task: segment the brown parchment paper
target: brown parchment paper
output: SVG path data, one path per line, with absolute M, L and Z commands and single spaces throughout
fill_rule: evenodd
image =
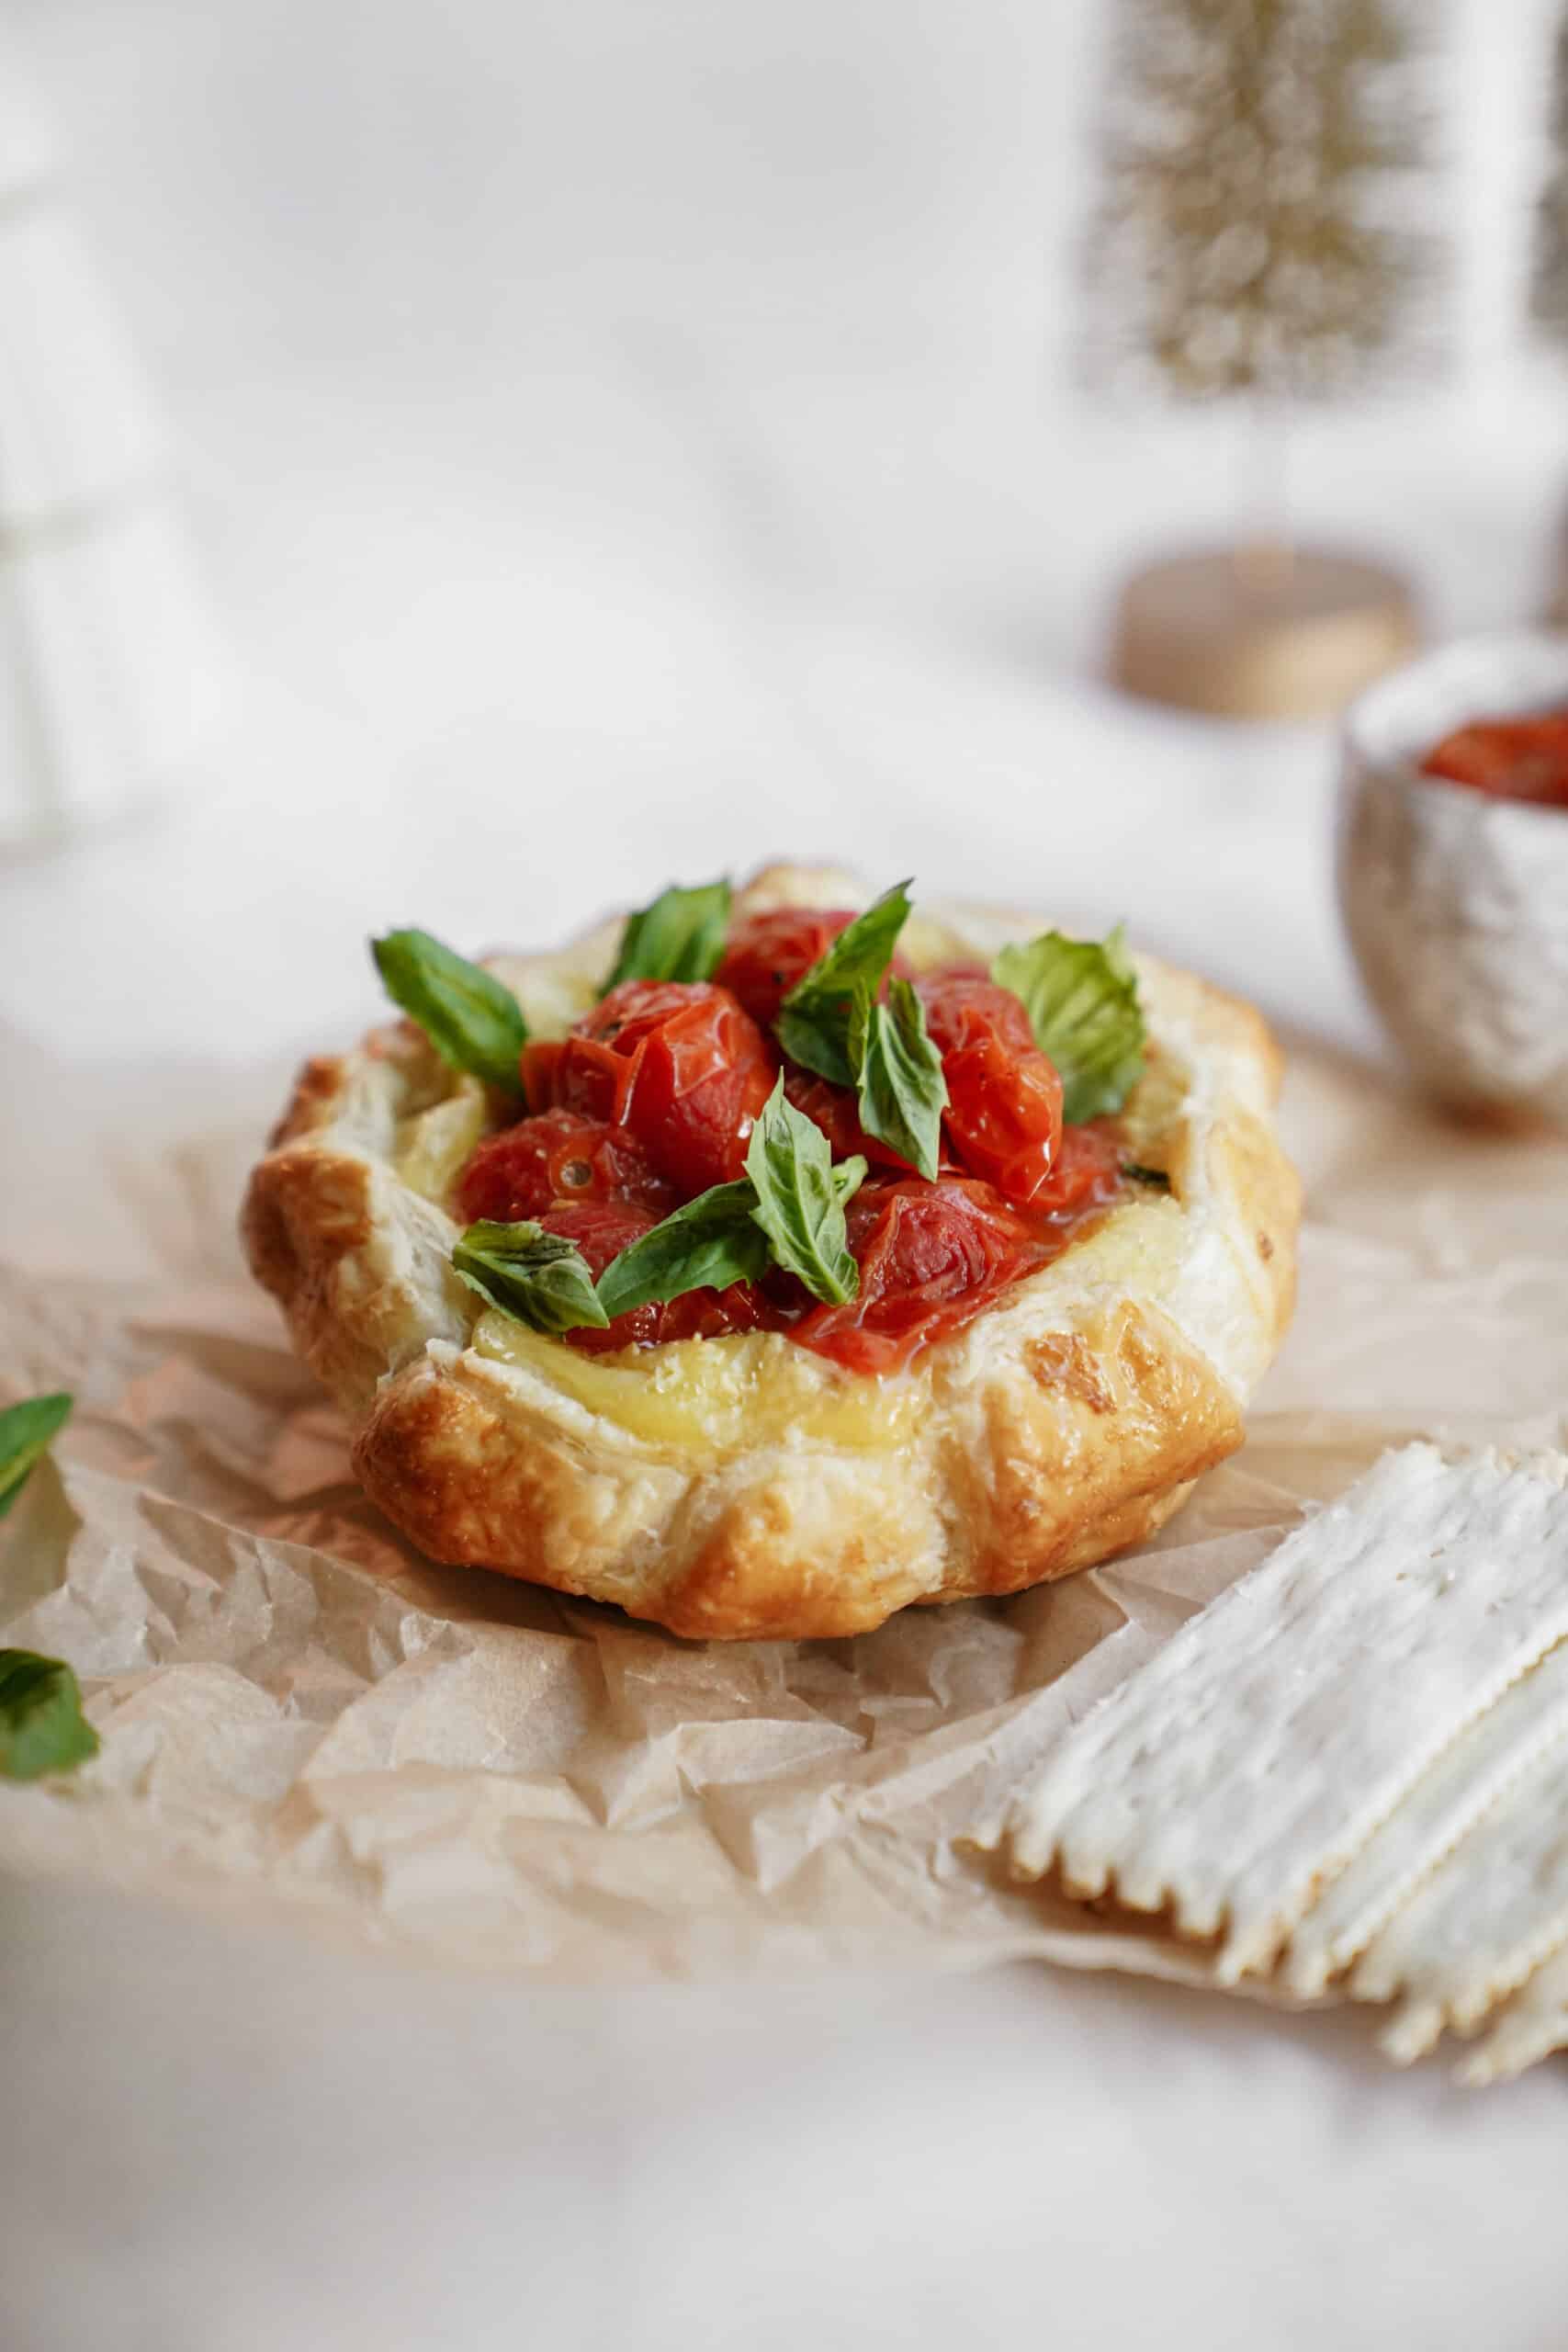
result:
M 363 1501 L 349 1475 L 344 1433 L 242 1272 L 231 1228 L 239 1189 L 282 1081 L 135 1072 L 89 1084 L 0 1039 L 0 1083 L 49 1116 L 13 1123 L 0 1153 L 6 1242 L 0 1272 L 0 1400 L 47 1387 L 76 1392 L 76 1418 L 0 1531 L 0 1641 L 66 1657 L 82 1675 L 103 1753 L 70 1782 L 0 1787 L 0 1864 L 158 1886 L 206 1905 L 282 1906 L 334 1935 L 415 1951 L 436 1962 L 600 1982 L 863 1962 L 949 1967 L 1025 1954 L 1201 1979 L 1205 1959 L 1143 1928 L 1004 1883 L 972 1841 L 1061 1728 L 1390 1443 L 1413 1434 L 1560 1442 L 1568 1398 L 1568 1146 L 1468 1136 L 1428 1118 L 1386 1075 L 1295 1043 L 1283 1119 L 1309 1187 L 1298 1324 L 1254 1416 L 1250 1440 L 1152 1545 L 1110 1567 L 1008 1601 L 908 1611 L 876 1634 L 843 1643 L 700 1645 L 500 1578 L 426 1564 Z

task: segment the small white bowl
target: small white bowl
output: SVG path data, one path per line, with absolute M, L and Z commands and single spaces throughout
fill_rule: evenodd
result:
M 1413 662 L 1370 690 L 1350 707 L 1344 729 L 1336 863 L 1341 911 L 1363 981 L 1385 1023 L 1432 1094 L 1464 1114 L 1568 1125 L 1568 810 L 1515 802 L 1418 773 L 1420 761 L 1450 731 L 1469 722 L 1568 707 L 1568 637 L 1535 632 L 1459 641 Z

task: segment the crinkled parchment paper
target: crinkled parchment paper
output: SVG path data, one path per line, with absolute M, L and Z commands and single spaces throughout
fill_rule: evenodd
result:
M 199 1902 L 292 1907 L 337 1935 L 403 1945 L 437 1960 L 599 1981 L 869 1960 L 956 1966 L 1021 1954 L 1202 1978 L 1204 1958 L 1142 1928 L 1003 1882 L 968 1841 L 1062 1726 L 1272 1545 L 1307 1501 L 1337 1494 L 1387 1443 L 1416 1433 L 1541 1442 L 1560 1438 L 1568 1387 L 1568 1147 L 1470 1136 L 1430 1121 L 1379 1074 L 1296 1046 L 1284 1114 L 1289 1140 L 1310 1182 L 1298 1323 L 1240 1453 L 1148 1548 L 1107 1568 L 1008 1601 L 908 1611 L 876 1634 L 840 1643 L 702 1645 L 496 1577 L 426 1564 L 358 1496 L 341 1427 L 243 1275 L 231 1231 L 239 1188 L 282 1083 L 47 1072 L 21 1046 L 0 1040 L 0 1083 L 30 1108 L 0 1145 L 6 1237 L 0 1276 L 0 1397 L 69 1386 L 80 1400 L 73 1422 L 0 1531 L 0 1641 L 67 1657 L 81 1674 L 103 1753 L 71 1782 L 0 1788 L 0 1863 L 157 1885 Z

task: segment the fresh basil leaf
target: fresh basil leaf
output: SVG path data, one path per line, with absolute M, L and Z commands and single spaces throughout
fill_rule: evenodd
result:
M 850 1050 L 850 1020 L 857 991 L 874 1000 L 889 964 L 899 933 L 911 910 L 907 879 L 887 890 L 849 925 L 784 997 L 775 1028 L 781 1045 L 793 1060 L 837 1085 L 855 1085 L 859 1070 Z
M 1126 945 L 1125 924 L 1118 922 L 1100 944 L 1112 971 L 1118 978 L 1135 985 L 1135 967 Z
M 992 964 L 992 979 L 1015 993 L 1026 1006 L 1038 1045 L 1057 1068 L 1064 1084 L 1064 1117 L 1069 1124 L 1120 1111 L 1143 1070 L 1145 1033 L 1135 977 L 1120 926 L 1102 943 L 1078 942 L 1050 931 L 1029 944 L 1004 947 Z
M 895 977 L 889 983 L 887 1003 L 875 1002 L 864 990 L 857 996 L 852 1018 L 851 1052 L 857 1077 L 859 1116 L 864 1132 L 885 1143 L 925 1177 L 933 1181 L 938 1172 L 942 1115 L 949 1099 L 940 1054 L 928 1034 L 922 1003 L 910 982 Z
M 832 1165 L 831 1178 L 835 1193 L 840 1207 L 845 1207 L 858 1192 L 869 1171 L 867 1160 L 862 1155 L 856 1155 Z
M 524 1014 L 513 993 L 483 968 L 465 960 L 424 931 L 407 928 L 371 942 L 376 965 L 390 999 L 419 1024 L 442 1058 L 514 1095 L 523 1092 L 518 1057 L 528 1034 Z
M 859 1268 L 848 1246 L 844 1205 L 866 1173 L 866 1161 L 859 1158 L 841 1163 L 842 1173 L 834 1168 L 828 1138 L 815 1123 L 786 1099 L 782 1074 L 756 1123 L 748 1148 L 747 1167 L 757 1201 L 751 1214 L 769 1241 L 775 1262 L 797 1277 L 815 1298 L 839 1305 L 854 1298 L 859 1287 Z
M 756 1280 L 766 1271 L 770 1261 L 767 1238 L 751 1218 L 757 1197 L 750 1180 L 742 1180 L 713 1187 L 685 1204 L 622 1251 L 605 1270 L 598 1283 L 599 1301 L 609 1319 L 647 1303 L 665 1302 L 698 1288 L 722 1289 L 733 1283 Z
M 615 964 L 601 993 L 605 994 L 624 981 L 635 978 L 701 983 L 710 979 L 724 956 L 730 913 L 731 891 L 727 879 L 703 887 L 669 888 L 646 908 L 627 918 Z
M 61 1661 L 19 1649 L 0 1649 L 0 1777 L 25 1781 L 72 1769 L 97 1753 L 99 1737 L 83 1715 L 79 1686 L 72 1668 Z
M 609 1319 L 597 1296 L 589 1265 L 573 1243 L 528 1220 L 510 1223 L 482 1220 L 468 1227 L 453 1249 L 452 1264 L 460 1280 L 490 1304 L 537 1331 L 553 1336 L 584 1325 L 602 1329 Z
M 1131 1161 L 1122 1163 L 1120 1173 L 1127 1180 L 1154 1190 L 1168 1193 L 1171 1190 L 1171 1179 L 1167 1171 Z
M 4 1517 L 15 1502 L 28 1476 L 71 1414 L 73 1400 L 69 1394 L 53 1393 L 28 1398 L 0 1412 L 0 1517 Z

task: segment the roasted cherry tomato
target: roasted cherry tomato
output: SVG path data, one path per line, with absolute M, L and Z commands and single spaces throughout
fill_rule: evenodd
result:
M 613 1124 L 615 1071 L 607 1069 L 606 1083 L 598 1089 L 570 1081 L 565 1075 L 569 1046 L 577 1041 L 568 1038 L 528 1043 L 522 1050 L 520 1064 L 525 1099 L 531 1111 L 536 1114 L 553 1108 L 570 1109 L 585 1116 L 602 1117 Z
M 564 1108 L 631 1129 L 660 1172 L 687 1198 L 742 1173 L 750 1134 L 773 1084 L 775 1064 L 767 1042 L 728 989 L 714 985 L 631 980 L 612 990 L 558 1045 L 525 1047 L 522 1068 L 531 1103 Z
M 980 974 L 964 968 L 934 975 L 918 984 L 932 1041 L 941 1052 L 949 1097 L 943 1123 L 965 1168 L 1016 1203 L 1033 1203 L 1046 1186 L 1062 1135 L 1062 1081 L 1054 1065 L 1036 1046 L 1027 1012 L 1019 998 Z
M 795 909 L 774 909 L 743 918 L 730 932 L 725 956 L 714 977 L 734 993 L 751 1018 L 765 1029 L 773 1027 L 783 999 L 856 917 L 852 911 Z M 890 969 L 908 978 L 909 967 L 895 954 Z
M 1014 1279 L 1048 1260 L 1061 1244 L 1048 1227 L 1017 1210 L 987 1183 L 950 1177 L 933 1182 L 914 1177 L 867 1181 L 847 1210 L 850 1244 L 861 1269 L 860 1291 L 845 1306 L 817 1306 L 795 1327 L 795 1338 L 857 1371 L 881 1374 L 899 1370 L 919 1346 L 962 1327 Z
M 782 1328 L 784 1319 L 760 1287 L 748 1283 L 734 1283 L 721 1291 L 701 1289 L 687 1293 L 661 1306 L 659 1337 L 661 1341 L 715 1337 L 732 1332 Z
M 596 1282 L 612 1260 L 660 1220 L 647 1210 L 624 1203 L 588 1200 L 575 1204 L 555 1203 L 539 1216 L 538 1222 L 547 1230 L 577 1244 Z M 573 1345 L 587 1352 L 604 1352 L 637 1344 L 650 1344 L 659 1339 L 661 1307 L 655 1302 L 616 1317 L 606 1328 L 581 1327 L 565 1335 Z
M 627 1129 L 565 1109 L 555 1109 L 525 1119 L 480 1142 L 458 1179 L 457 1204 L 464 1218 L 505 1221 L 536 1218 L 554 1204 L 591 1201 L 631 1203 L 660 1217 L 679 1204 L 677 1189 L 659 1172 L 637 1138 Z
M 806 1070 L 791 1066 L 786 1068 L 784 1089 L 787 1099 L 826 1134 L 835 1160 L 863 1154 L 872 1165 L 898 1169 L 906 1165 L 880 1140 L 866 1134 L 861 1125 L 856 1096 L 851 1090 L 838 1087 Z
M 914 1172 L 908 1162 L 879 1138 L 868 1135 L 861 1124 L 855 1093 L 794 1066 L 786 1066 L 784 1085 L 787 1098 L 825 1132 L 836 1160 L 862 1154 L 871 1165 L 899 1172 Z M 948 1147 L 945 1130 L 939 1150 L 939 1173 L 963 1174 L 967 1172 Z
M 1110 1202 L 1122 1188 L 1122 1170 L 1126 1149 L 1106 1125 L 1092 1124 L 1065 1127 L 1049 1177 L 1029 1204 L 1031 1217 L 1074 1219 Z
M 1466 785 L 1492 795 L 1568 808 L 1568 712 L 1560 711 L 1471 724 L 1448 736 L 1421 763 L 1424 773 Z
M 774 1325 L 779 1318 L 764 1295 L 751 1285 L 737 1283 L 720 1292 L 710 1289 L 691 1292 L 667 1303 L 652 1302 L 616 1317 L 606 1328 L 579 1327 L 565 1335 L 581 1351 L 601 1353 L 635 1346 Z M 618 1202 L 588 1201 L 553 1204 L 538 1217 L 545 1228 L 576 1243 L 596 1281 L 615 1256 L 659 1221 L 649 1211 Z
M 780 908 L 748 916 L 734 925 L 715 979 L 733 992 L 751 1018 L 765 1029 L 776 1020 L 782 1000 L 854 918 L 851 911 Z

